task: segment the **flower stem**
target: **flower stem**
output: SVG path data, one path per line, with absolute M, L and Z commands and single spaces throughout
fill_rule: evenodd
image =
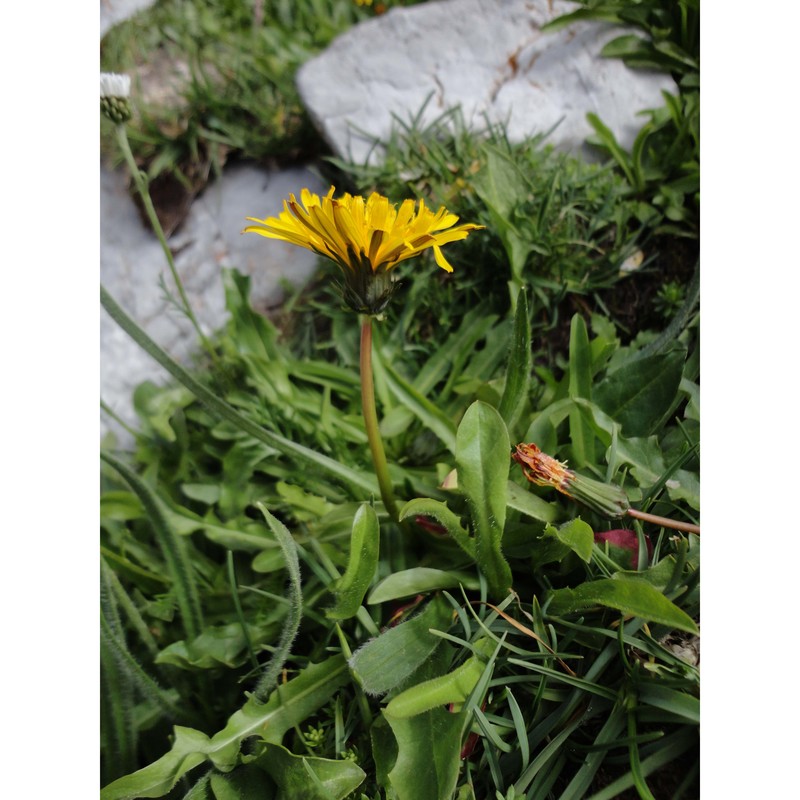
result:
M 369 315 L 362 318 L 360 360 L 362 411 L 374 467 L 384 505 L 393 520 L 398 522 L 398 514 L 382 440 L 379 429 L 375 401 L 372 362 L 372 319 Z
M 175 265 L 172 253 L 152 202 L 146 179 L 136 164 L 128 139 L 125 124 L 116 124 L 116 130 L 118 142 L 144 206 L 147 216 L 163 250 L 175 285 L 180 297 L 183 310 L 198 335 L 203 346 L 211 356 L 214 363 L 218 364 L 217 355 L 211 343 L 202 330 L 188 300 L 182 281 Z
M 699 535 L 700 531 L 699 526 L 689 523 L 680 522 L 664 517 L 655 515 L 629 508 L 626 512 L 627 515 L 633 518 L 659 525 L 666 528 L 692 533 Z

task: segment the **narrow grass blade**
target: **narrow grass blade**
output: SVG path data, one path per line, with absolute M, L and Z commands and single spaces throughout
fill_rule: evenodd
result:
M 618 702 L 611 711 L 602 727 L 595 738 L 594 743 L 599 749 L 588 754 L 583 763 L 559 798 L 559 800 L 581 800 L 590 787 L 595 775 L 600 767 L 607 754 L 606 745 L 611 745 L 625 728 L 624 713 L 621 706 Z
M 168 566 L 187 638 L 194 639 L 200 634 L 203 626 L 201 606 L 192 563 L 187 554 L 185 542 L 175 534 L 167 521 L 162 504 L 154 491 L 127 464 L 106 452 L 102 452 L 100 457 L 116 470 L 130 486 L 139 498 L 151 523 L 154 534 Z
M 101 632 L 102 642 L 115 660 L 118 666 L 128 677 L 132 684 L 169 719 L 186 716 L 176 704 L 174 694 L 165 690 L 147 673 L 130 652 L 124 642 L 112 629 L 105 615 L 101 613 Z
M 574 314 L 571 323 L 569 349 L 569 382 L 568 391 L 570 399 L 582 398 L 591 401 L 592 385 L 592 366 L 591 349 L 585 322 L 579 314 Z M 582 409 L 576 407 L 569 412 L 570 439 L 574 456 L 574 467 L 581 467 L 594 463 L 594 433 L 584 416 Z

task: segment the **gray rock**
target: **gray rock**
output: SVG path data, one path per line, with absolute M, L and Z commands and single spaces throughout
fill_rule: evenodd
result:
M 363 22 L 338 37 L 323 53 L 301 67 L 297 77 L 298 90 L 312 118 L 335 152 L 360 164 L 380 157 L 380 148 L 370 153 L 375 139 L 386 140 L 391 129 L 393 116 L 408 123 L 430 99 L 420 120 L 427 125 L 449 108 L 460 106 L 467 124 L 482 126 L 485 118 L 492 122 L 507 122 L 510 140 L 520 141 L 558 126 L 548 140 L 561 150 L 577 151 L 592 131 L 585 119 L 586 112 L 596 112 L 624 146 L 629 146 L 641 125 L 636 112 L 663 105 L 662 90 L 676 92 L 675 83 L 668 75 L 629 70 L 620 60 L 599 57 L 603 45 L 623 32 L 617 27 L 591 22 L 576 23 L 557 32 L 542 34 L 542 24 L 576 7 L 562 0 L 442 0 L 405 8 L 394 8 L 384 15 Z
M 248 216 L 265 217 L 280 213 L 283 199 L 305 186 L 318 193 L 328 189 L 306 169 L 298 168 L 273 172 L 245 164 L 231 167 L 193 203 L 186 221 L 169 240 L 178 270 L 194 312 L 204 332 L 210 334 L 222 327 L 226 320 L 221 272 L 222 267 L 235 267 L 252 278 L 252 304 L 262 308 L 280 302 L 282 279 L 299 285 L 310 277 L 318 263 L 315 254 L 287 243 L 251 234 L 240 236 Z M 161 276 L 174 293 L 166 258 L 154 234 L 142 224 L 121 173 L 101 170 L 101 279 L 105 287 L 142 328 L 178 360 L 185 361 L 198 347 L 197 335 L 188 320 L 166 298 L 159 284 Z M 163 381 L 168 375 L 103 312 L 101 319 L 101 391 L 104 402 L 129 425 L 137 424 L 132 402 L 132 390 L 144 380 Z M 129 446 L 133 439 L 118 425 L 103 414 L 102 433 L 113 430 L 121 446 Z
M 108 30 L 115 25 L 133 16 L 137 13 L 153 5 L 156 0 L 101 0 L 100 5 L 100 33 L 101 37 L 105 35 Z

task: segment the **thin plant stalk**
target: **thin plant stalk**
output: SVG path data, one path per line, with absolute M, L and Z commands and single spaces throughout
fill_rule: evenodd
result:
M 147 216 L 163 250 L 175 285 L 180 297 L 182 308 L 195 330 L 203 346 L 211 356 L 214 363 L 218 364 L 217 355 L 209 339 L 203 332 L 189 302 L 181 279 L 176 267 L 172 253 L 152 202 L 146 179 L 136 163 L 131 149 L 124 123 L 116 124 L 117 140 L 144 206 Z
M 663 527 L 699 535 L 701 530 L 697 525 L 643 512 L 635 509 L 630 508 L 626 510 L 626 514 L 633 518 L 659 525 Z
M 395 522 L 399 522 L 399 518 L 383 444 L 379 429 L 375 400 L 373 371 L 372 366 L 372 317 L 364 315 L 362 319 L 360 351 L 360 364 L 362 411 L 372 459 L 383 503 L 387 511 Z

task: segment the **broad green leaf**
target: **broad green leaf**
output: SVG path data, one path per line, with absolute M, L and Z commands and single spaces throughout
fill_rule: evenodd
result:
M 275 796 L 275 788 L 270 779 L 263 771 L 252 765 L 240 767 L 228 774 L 213 772 L 209 775 L 208 785 L 211 795 L 205 794 L 197 796 L 197 800 L 207 797 L 211 800 L 247 800 L 251 798 L 258 798 L 258 800 L 273 800 Z M 191 800 L 188 795 L 183 800 Z
M 334 592 L 336 601 L 334 606 L 326 611 L 328 618 L 336 620 L 350 619 L 357 613 L 373 578 L 378 564 L 380 533 L 378 520 L 373 508 L 366 503 L 361 505 L 354 518 L 350 544 L 350 549 L 348 565 L 344 575 L 329 588 Z
M 700 388 L 698 384 L 683 377 L 680 384 L 680 389 L 687 394 L 689 398 L 684 414 L 687 419 L 698 421 L 700 420 Z
M 171 421 L 176 412 L 191 404 L 194 400 L 193 394 L 181 386 L 170 388 L 159 387 L 150 381 L 145 381 L 136 388 L 133 394 L 133 404 L 137 415 L 159 435 L 169 442 L 176 442 L 176 434 Z
M 522 412 L 528 396 L 532 366 L 531 334 L 526 293 L 521 291 L 518 297 L 514 323 L 514 330 L 508 362 L 504 389 L 498 411 L 506 423 L 508 429 L 512 429 Z
M 262 573 L 270 573 L 285 569 L 285 560 L 280 549 L 276 546 L 274 549 L 264 550 L 255 556 L 251 563 L 251 567 L 255 572 Z
M 184 507 L 165 500 L 163 504 L 165 517 L 177 535 L 186 536 L 201 530 L 208 539 L 228 549 L 242 551 L 256 551 L 278 546 L 275 540 L 267 534 L 263 526 L 248 523 L 246 529 L 229 527 L 220 523 L 210 511 L 203 518 Z
M 139 519 L 146 516 L 141 502 L 134 493 L 126 491 L 107 491 L 102 494 L 100 500 L 100 506 L 101 520 L 129 521 L 135 519 Z
M 372 591 L 367 601 L 369 605 L 377 604 L 393 600 L 430 592 L 445 588 L 454 588 L 462 585 L 467 589 L 477 590 L 481 584 L 475 574 L 448 570 L 448 571 L 424 567 L 417 567 L 395 573 L 382 580 Z
M 684 470 L 676 470 L 666 482 L 667 491 L 671 499 L 675 501 L 679 500 L 683 500 L 691 507 L 696 510 L 700 510 L 700 488 L 699 477 L 694 473 Z
M 216 800 L 211 788 L 211 772 L 207 772 L 195 783 L 183 797 L 182 800 Z M 265 792 L 265 800 L 273 800 L 274 793 Z
M 552 522 L 556 520 L 560 512 L 558 506 L 547 502 L 510 480 L 507 485 L 508 498 L 507 503 L 508 507 L 543 522 Z
M 101 800 L 128 800 L 132 798 L 156 798 L 166 795 L 181 777 L 206 760 L 206 754 L 210 741 L 208 735 L 190 728 L 175 726 L 173 747 L 166 755 L 144 768 L 114 781 L 100 791 Z
M 419 615 L 384 632 L 355 652 L 349 662 L 352 671 L 365 691 L 370 694 L 382 694 L 398 686 L 429 658 L 441 643 L 441 638 L 430 633 L 428 629 L 447 630 L 450 626 L 452 608 L 444 598 L 436 596 Z
M 246 639 L 240 623 L 234 622 L 218 626 L 207 626 L 197 638 L 189 642 L 182 640 L 174 642 L 162 650 L 155 659 L 155 663 L 168 664 L 186 670 L 209 669 L 223 666 L 231 668 L 241 665 L 245 659 L 248 642 L 257 647 L 263 642 L 268 642 L 277 632 L 279 628 L 278 619 L 285 615 L 285 609 L 278 605 L 270 616 L 276 621 L 272 624 L 248 625 L 248 639 Z
M 251 699 L 229 719 L 226 727 L 212 738 L 210 758 L 219 769 L 226 769 L 235 763 L 241 741 L 247 736 L 258 735 L 269 742 L 280 743 L 286 731 L 301 723 L 331 698 L 339 688 L 351 681 L 343 656 L 336 655 L 318 664 L 312 664 L 302 670 L 298 676 L 275 689 L 266 704 L 260 704 Z
M 647 55 L 649 52 L 644 41 L 641 37 L 634 35 L 622 35 L 605 44 L 601 52 L 601 57 L 618 57 L 623 58 L 627 56 L 638 56 Z
M 366 773 L 352 761 L 346 759 L 338 760 L 296 755 L 279 745 L 269 744 L 264 755 L 259 757 L 254 763 L 267 772 L 279 788 L 279 800 L 342 800 L 353 792 L 365 779 Z
M 220 486 L 217 484 L 195 483 L 183 483 L 180 487 L 182 493 L 188 498 L 206 505 L 212 505 L 218 502 L 220 498 Z
M 501 551 L 501 543 L 506 514 L 508 476 L 510 464 L 510 442 L 505 424 L 495 408 L 476 400 L 468 409 L 459 426 L 456 439 L 456 462 L 458 473 L 459 487 L 466 496 L 475 533 L 475 555 L 477 563 L 489 582 L 491 593 L 496 597 L 504 597 L 512 584 L 511 570 Z
M 667 469 L 656 436 L 627 438 L 620 436 L 613 446 L 613 457 L 616 462 L 630 465 L 632 473 L 642 488 L 648 488 L 657 482 Z
M 664 478 L 668 470 L 657 437 L 653 435 L 646 438 L 642 437 L 626 438 L 620 436 L 613 446 L 613 459 L 617 462 L 631 465 L 631 473 L 644 490 L 649 489 Z M 670 498 L 674 500 L 684 499 L 695 511 L 700 509 L 700 496 L 699 477 L 694 473 L 678 468 L 670 474 L 665 483 Z
M 282 481 L 278 481 L 275 487 L 278 494 L 292 509 L 293 516 L 300 522 L 305 522 L 317 519 L 334 509 L 334 505 L 324 498 L 307 491 L 299 486 Z
M 587 564 L 591 559 L 594 541 L 594 535 L 590 526 L 579 518 L 576 518 L 559 527 L 547 525 L 544 532 L 544 537 L 553 537 L 578 555 Z
M 379 786 L 386 788 L 390 785 L 388 775 L 394 766 L 397 756 L 397 742 L 384 716 L 380 715 L 374 721 L 370 729 L 370 737 L 372 748 L 372 753 L 375 765 L 375 779 Z
M 390 785 L 398 800 L 450 800 L 455 790 L 460 766 L 461 740 L 465 717 L 464 712 L 452 714 L 440 707 L 422 714 L 408 718 L 398 718 L 386 717 L 397 742 L 397 755 L 393 767 L 388 774 Z
M 592 354 L 585 322 L 579 314 L 575 314 L 571 321 L 569 352 L 569 380 L 568 391 L 570 399 L 580 398 L 591 401 L 592 387 Z M 594 435 L 580 408 L 575 407 L 569 413 L 570 438 L 574 460 L 573 466 L 579 468 L 595 461 L 594 452 Z
M 612 578 L 586 582 L 573 589 L 565 588 L 552 591 L 549 596 L 550 600 L 547 610 L 549 614 L 557 616 L 587 610 L 595 606 L 600 605 L 616 609 L 629 616 L 634 616 L 682 630 L 697 634 L 697 626 L 689 616 L 670 601 L 649 583 L 639 579 Z
M 551 404 L 537 415 L 531 423 L 523 438 L 525 443 L 534 443 L 546 452 L 557 445 L 555 431 L 558 427 L 569 415 L 574 406 L 574 401 L 570 398 L 564 398 Z
M 251 697 L 244 706 L 230 717 L 225 728 L 211 738 L 196 730 L 176 726 L 173 746 L 169 752 L 151 764 L 106 786 L 101 792 L 101 800 L 126 800 L 143 797 L 163 797 L 181 777 L 208 759 L 219 769 L 226 771 L 233 769 L 239 760 L 241 742 L 251 736 L 259 736 L 271 743 L 280 743 L 286 731 L 301 723 L 330 699 L 337 690 L 350 681 L 346 663 L 342 655 L 336 655 L 318 664 L 310 664 L 298 676 L 276 690 L 265 705 Z
M 392 698 L 384 710 L 387 719 L 411 717 L 448 704 L 459 704 L 465 702 L 477 684 L 487 667 L 486 662 L 494 651 L 494 646 L 490 640 L 484 639 L 475 644 L 478 655 L 472 655 L 460 666 L 448 673 L 414 685 Z
M 596 386 L 594 393 L 594 400 L 598 406 L 622 426 L 622 433 L 629 438 L 650 435 L 672 405 L 680 386 L 685 358 L 685 351 L 678 349 L 664 354 L 651 356 L 628 362 L 619 367 Z
M 474 177 L 473 184 L 477 193 L 482 200 L 501 217 L 506 218 L 510 217 L 515 207 L 526 199 L 528 192 L 528 187 L 517 164 L 506 154 L 494 147 L 487 145 L 484 149 L 486 157 L 486 167 Z
M 443 502 L 426 498 L 418 498 L 408 502 L 399 512 L 400 521 L 416 516 L 431 517 L 447 529 L 448 533 L 464 551 L 474 559 L 475 555 L 475 547 L 474 540 L 461 525 L 460 520 Z

